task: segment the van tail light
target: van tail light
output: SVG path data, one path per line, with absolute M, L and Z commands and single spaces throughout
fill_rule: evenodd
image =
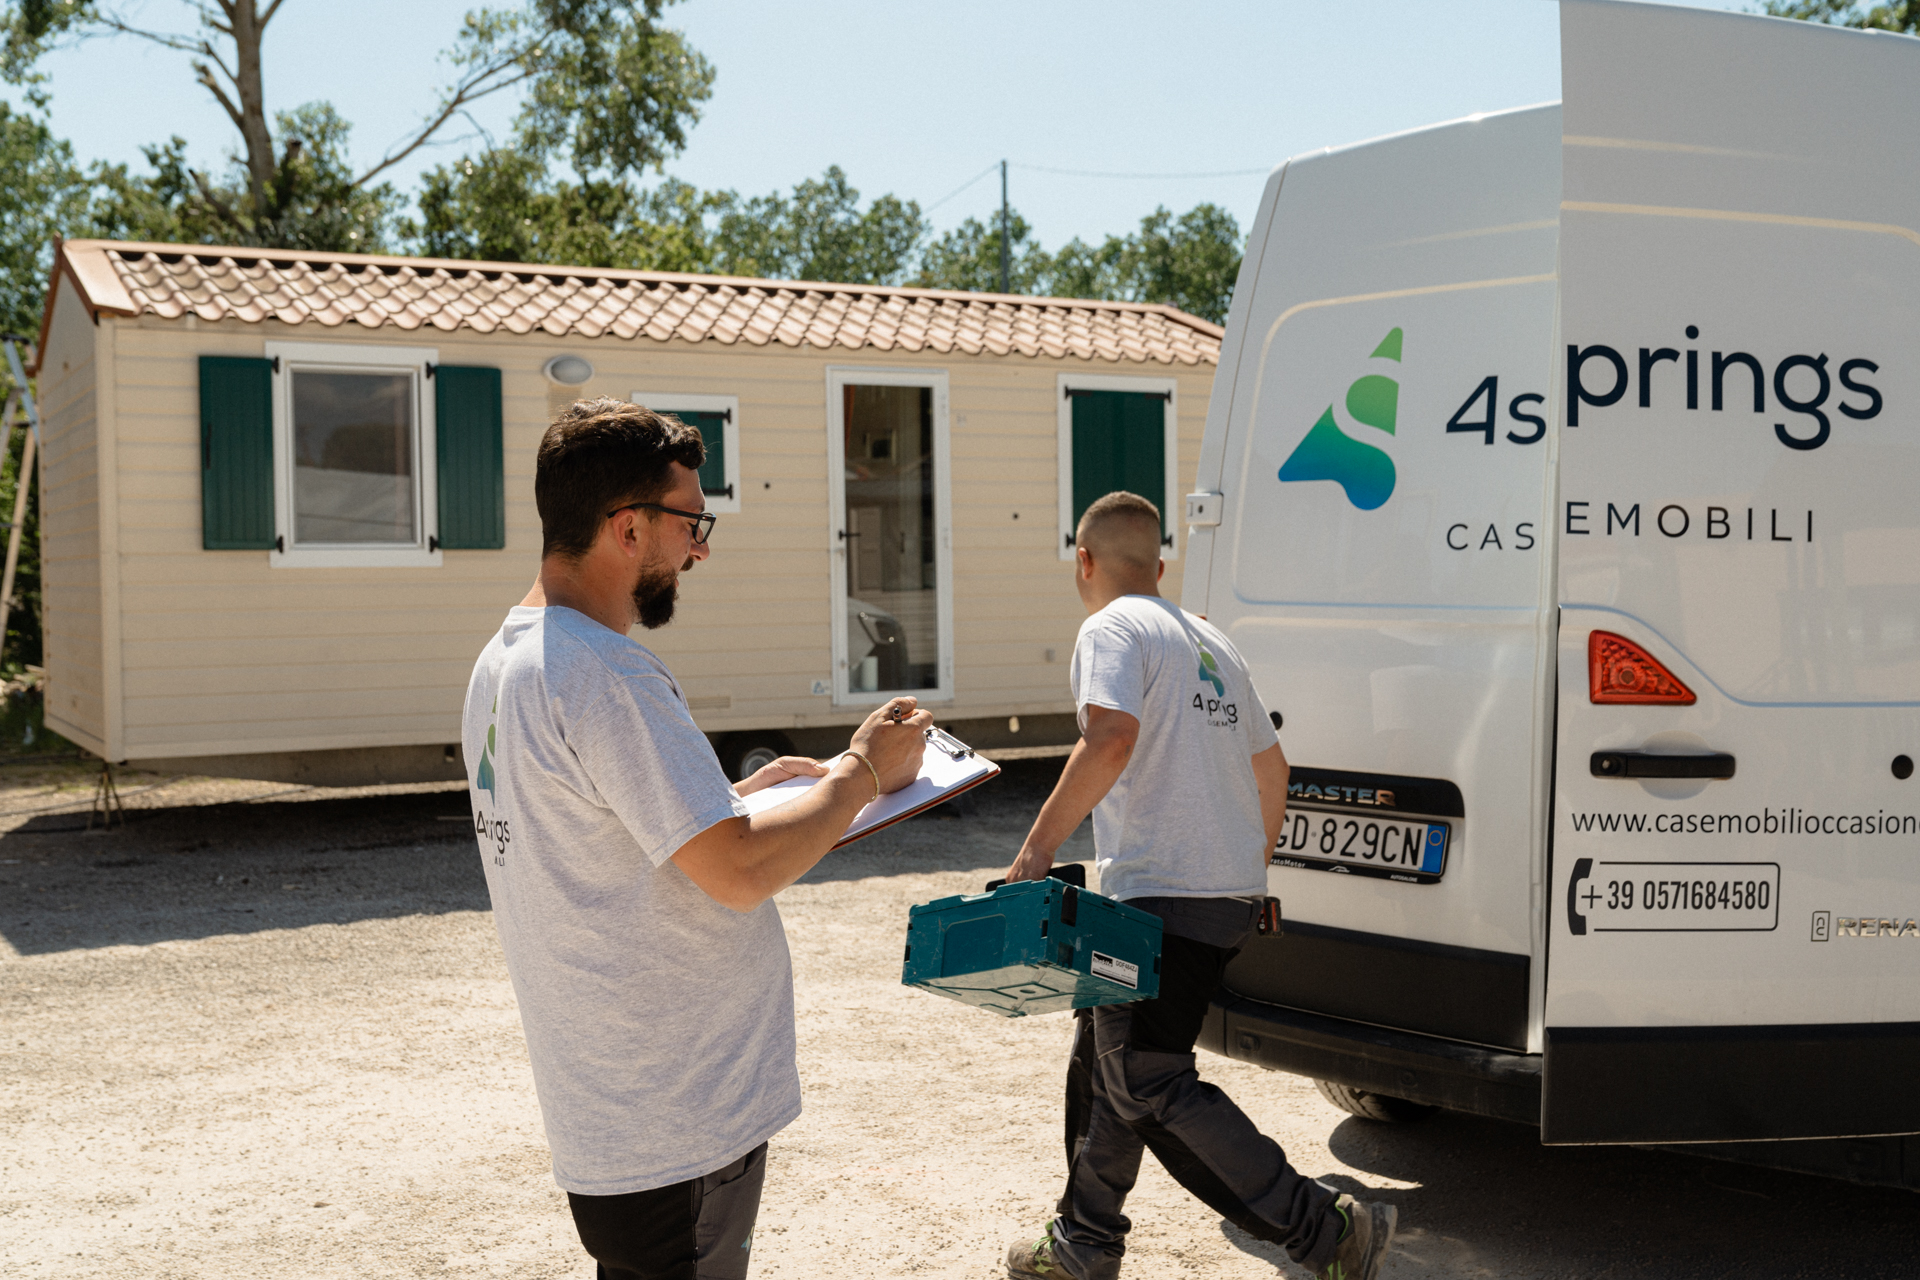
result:
M 1642 647 L 1629 639 L 1612 633 L 1595 630 L 1589 638 L 1590 701 L 1596 704 L 1649 704 L 1690 705 L 1696 702 L 1696 695 Z

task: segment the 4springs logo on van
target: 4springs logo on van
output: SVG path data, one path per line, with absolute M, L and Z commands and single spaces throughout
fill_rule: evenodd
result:
M 1333 481 L 1341 485 L 1349 501 L 1360 510 L 1375 510 L 1384 504 L 1393 493 L 1397 476 L 1392 458 L 1377 445 L 1349 437 L 1335 422 L 1333 404 L 1329 405 L 1277 472 L 1280 482 Z M 1348 389 L 1345 402 L 1348 415 L 1361 424 L 1395 435 L 1399 381 L 1380 373 L 1368 373 L 1355 380 Z M 1376 347 L 1368 359 L 1401 362 L 1403 330 L 1395 326 Z
M 1620 402 L 1637 381 L 1639 409 L 1653 409 L 1656 381 L 1670 382 L 1659 398 L 1665 401 L 1681 389 L 1671 383 L 1684 381 L 1684 409 L 1697 412 L 1701 406 L 1703 380 L 1708 384 L 1711 413 L 1740 407 L 1750 389 L 1752 412 L 1767 416 L 1768 378 L 1763 362 L 1748 352 L 1712 350 L 1704 363 L 1697 348 L 1639 347 L 1636 380 L 1626 355 L 1608 345 L 1567 346 L 1565 423 L 1569 427 L 1581 426 L 1581 407 L 1605 408 Z M 1885 404 L 1880 390 L 1860 377 L 1861 373 L 1878 374 L 1880 366 L 1872 360 L 1856 357 L 1838 361 L 1836 371 L 1829 372 L 1829 355 L 1787 354 L 1772 369 L 1771 388 L 1779 409 L 1803 416 L 1792 430 L 1786 422 L 1773 423 L 1774 435 L 1783 446 L 1800 451 L 1817 450 L 1829 440 L 1833 423 L 1825 410 L 1834 396 L 1836 375 L 1841 395 L 1856 394 L 1861 402 L 1838 399 L 1830 405 L 1845 417 L 1860 422 L 1878 417 Z M 1609 366 L 1611 375 L 1605 390 L 1586 385 L 1588 364 Z M 1700 338 L 1699 326 L 1687 325 L 1684 331 L 1689 342 Z M 1659 370 L 1664 363 L 1675 364 L 1675 371 Z

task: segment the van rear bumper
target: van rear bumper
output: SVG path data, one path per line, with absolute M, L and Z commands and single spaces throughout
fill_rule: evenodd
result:
M 1537 1125 L 1541 1115 L 1541 1057 L 1500 1051 L 1422 1035 L 1387 1029 L 1261 1002 L 1222 991 L 1216 996 L 1203 1026 L 1198 1045 L 1233 1059 L 1372 1092 L 1492 1118 Z
M 1495 1119 L 1538 1125 L 1542 1108 L 1542 1057 L 1487 1049 L 1268 1004 L 1221 991 L 1211 1005 L 1197 1047 L 1260 1066 Z M 1867 1185 L 1920 1189 L 1920 1135 L 1859 1138 L 1679 1144 L 1633 1143 L 1646 1149 L 1832 1177 Z
M 1920 1134 L 1920 1094 L 1913 1086 L 1914 1063 L 1920 1062 L 1920 1023 L 1706 1027 L 1547 1028 L 1543 1142 L 1550 1144 L 1718 1143 Z

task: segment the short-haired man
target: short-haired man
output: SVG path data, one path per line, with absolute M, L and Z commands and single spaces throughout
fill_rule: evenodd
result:
M 906 697 L 889 701 L 854 732 L 850 751 L 831 766 L 785 756 L 733 788 L 666 666 L 626 632 L 669 622 L 680 574 L 711 554 L 698 469 L 705 456 L 698 431 L 634 405 L 608 399 L 575 403 L 551 425 L 538 450 L 535 491 L 544 536 L 539 579 L 477 660 L 465 705 L 463 737 L 479 842 L 500 939 L 517 998 L 558 1184 L 567 1192 L 578 1232 L 604 1280 L 705 1280 L 746 1276 L 769 1139 L 800 1113 L 790 958 L 773 897 L 818 862 L 865 804 L 917 775 L 929 716 Z M 821 778 L 802 798 L 750 818 L 738 796 L 799 774 Z
M 1225 967 L 1253 931 L 1265 895 L 1267 862 L 1283 820 L 1289 766 L 1239 653 L 1220 631 L 1159 596 L 1161 515 L 1147 499 L 1120 491 L 1093 502 L 1077 527 L 1077 587 L 1086 610 L 1070 670 L 1083 735 L 1007 875 L 1010 880 L 1043 878 L 1062 843 L 1092 811 L 1101 892 L 1161 917 L 1165 930 L 1159 994 L 1154 999 L 1079 1012 L 1068 1075 L 1066 1112 L 1068 1180 L 1047 1236 L 1009 1249 L 1008 1272 L 1021 1280 L 1114 1280 L 1131 1222 L 1121 1211 L 1148 1148 L 1175 1179 L 1219 1214 L 1330 1280 L 1373 1280 L 1394 1230 L 1395 1208 L 1358 1202 L 1300 1174 L 1222 1091 L 1198 1079 L 1193 1046 Z

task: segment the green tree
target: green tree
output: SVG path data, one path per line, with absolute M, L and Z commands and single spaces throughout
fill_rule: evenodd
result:
M 1109 237 L 1095 246 L 1074 238 L 1051 255 L 1032 239 L 1026 220 L 1010 214 L 1012 257 L 1011 282 L 1014 292 L 1080 298 L 1164 303 L 1223 324 L 1242 257 L 1241 237 L 1234 217 L 1219 206 L 1202 203 L 1177 218 L 1163 207 L 1144 218 L 1137 234 Z M 999 290 L 999 226 L 970 219 L 926 247 L 915 285 L 981 292 Z
M 643 193 L 626 180 L 554 181 L 541 157 L 515 148 L 501 148 L 428 172 L 419 201 L 420 221 L 404 224 L 404 232 L 420 253 L 436 257 L 687 272 L 709 271 L 714 255 L 707 219 L 727 206 L 724 193 L 706 193 L 673 179 Z
M 714 269 L 727 274 L 786 279 L 881 284 L 901 283 L 911 269 L 915 252 L 928 229 L 917 203 L 886 194 L 872 201 L 864 211 L 859 208 L 860 195 L 837 165 L 818 178 L 796 184 L 791 197 L 775 193 L 743 200 L 728 192 L 713 235 Z
M 912 282 L 917 287 L 980 292 L 1000 292 L 1001 227 L 998 217 L 986 224 L 970 217 L 955 228 L 928 244 L 921 254 L 920 267 Z M 1029 223 L 1016 211 L 1008 211 L 1009 285 L 1012 292 L 1031 295 L 1047 292 L 1054 262 L 1032 237 Z
M 518 8 L 470 11 L 445 57 L 454 72 L 434 111 L 376 163 L 355 174 L 346 163 L 346 124 L 325 104 L 312 104 L 267 122 L 262 38 L 284 0 L 166 0 L 186 29 L 148 26 L 141 0 L 7 0 L 0 26 L 0 74 L 45 101 L 38 57 L 57 41 L 123 35 L 189 54 L 192 72 L 231 120 L 240 141 L 233 174 L 220 178 L 187 167 L 183 147 L 170 142 L 148 152 L 154 172 L 136 178 L 121 168 L 101 171 L 107 199 L 102 226 L 174 229 L 196 240 L 283 247 L 364 248 L 383 243 L 396 202 L 380 175 L 429 142 L 475 101 L 518 87 L 526 95 L 516 126 L 516 146 L 544 159 L 565 155 L 578 171 L 636 172 L 678 152 L 711 89 L 713 69 L 677 32 L 658 24 L 666 0 L 523 0 Z
M 42 604 L 39 546 L 39 494 L 30 492 L 23 522 L 21 546 L 14 585 L 15 606 L 7 611 L 4 640 L 0 640 L 0 674 L 10 677 L 18 674 L 24 665 L 43 665 Z M 0 520 L 11 520 L 27 436 L 26 430 L 9 430 L 6 439 L 0 442 L 0 455 L 6 459 L 0 476 Z M 0 554 L 4 554 L 5 532 L 0 530 Z M 35 486 L 38 464 L 27 481 Z
M 1760 12 L 1773 16 L 1862 29 L 1920 35 L 1920 0 L 1898 0 L 1891 4 L 1863 5 L 1853 0 L 1765 0 Z
M 32 339 L 38 333 L 55 235 L 68 234 L 84 221 L 88 183 L 75 165 L 68 143 L 54 137 L 41 118 L 0 102 L 0 330 Z M 22 664 L 42 662 L 37 502 L 27 505 L 14 596 L 19 607 L 9 610 L 0 649 L 0 670 L 9 675 L 17 674 Z M 7 422 L 0 430 L 0 521 L 11 520 L 26 434 Z M 0 396 L 14 388 L 0 363 Z M 19 709 L 9 704 L 2 719 Z M 0 546 L 5 542 L 4 525 L 0 525 Z
M 1116 265 L 1116 270 L 1131 300 L 1168 304 L 1223 325 L 1242 260 L 1242 242 L 1237 223 L 1228 210 L 1204 202 L 1176 219 L 1163 206 L 1142 220 L 1140 233 L 1130 238 Z
M 87 182 L 74 164 L 69 145 L 53 136 L 42 120 L 0 102 L 0 324 L 6 332 L 31 338 L 38 334 L 45 288 L 51 266 L 53 237 L 71 232 L 84 218 Z M 15 675 L 23 664 L 42 662 L 37 503 L 28 503 L 14 591 L 17 607 L 8 611 L 4 638 L 0 640 L 0 670 Z M 26 434 L 9 423 L 0 426 L 0 456 L 8 459 L 0 469 L 0 521 L 11 520 Z M 0 395 L 12 389 L 11 379 L 0 372 Z M 5 544 L 5 527 L 0 525 L 0 548 Z
M 51 266 L 53 237 L 70 233 L 82 220 L 86 205 L 86 181 L 74 164 L 69 144 L 54 137 L 41 119 L 0 102 L 0 324 L 6 332 L 31 336 L 38 333 L 45 287 Z
M 673 178 L 645 191 L 626 178 L 555 180 L 542 157 L 526 149 L 495 149 L 430 172 L 420 200 L 421 221 L 403 227 L 414 247 L 431 256 L 723 274 L 850 283 L 897 283 L 906 277 L 927 227 L 916 203 L 887 195 L 861 207 L 860 195 L 837 166 L 791 191 L 743 199 L 733 191 L 703 191 Z
M 176 136 L 163 145 L 142 147 L 152 173 L 136 176 L 124 165 L 97 164 L 91 173 L 96 190 L 88 218 L 87 233 L 107 238 L 194 243 L 219 243 L 337 251 L 376 252 L 388 248 L 390 227 L 404 200 L 388 183 L 356 184 L 345 151 L 351 126 L 327 103 L 315 102 L 275 116 L 276 131 L 285 143 L 263 206 L 253 203 L 247 171 L 236 159 L 222 180 L 189 167 L 184 139 Z

